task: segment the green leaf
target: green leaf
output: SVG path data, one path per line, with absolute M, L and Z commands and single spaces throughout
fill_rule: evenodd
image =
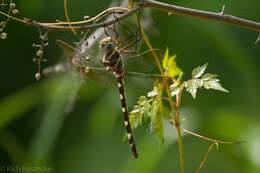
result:
M 140 96 L 138 102 L 139 105 L 135 105 L 133 109 L 130 113 L 129 117 L 131 126 L 134 129 L 138 128 L 137 127 L 142 125 L 142 120 L 144 119 L 146 120 L 151 116 L 150 113 L 151 106 L 149 102 L 147 102 L 147 98 L 144 96 Z
M 163 64 L 164 74 L 166 76 L 174 77 L 179 75 L 181 72 L 180 68 L 177 65 L 175 61 L 176 55 L 169 57 L 168 52 L 168 47 L 166 50 L 162 64 Z
M 154 102 L 153 100 L 151 112 L 152 113 L 150 125 L 150 130 L 153 132 L 155 132 L 161 141 L 162 145 L 164 143 L 163 126 L 163 124 L 162 119 L 163 115 L 160 110 L 161 109 L 161 105 L 162 105 L 160 101 L 156 100 Z
M 214 78 L 218 77 L 217 76 L 216 74 L 212 74 L 206 73 L 208 74 L 204 74 L 201 78 L 203 80 L 208 80 Z
M 200 89 L 203 85 L 204 81 L 200 79 L 197 79 L 198 85 Z
M 179 75 L 181 72 L 180 68 L 179 68 L 174 60 L 175 60 L 176 56 L 175 54 L 174 56 L 173 56 L 169 58 L 168 67 L 168 74 L 170 77 L 174 77 Z
M 196 98 L 197 88 L 198 90 L 199 84 L 199 80 L 198 79 L 195 79 L 185 82 L 185 86 L 187 91 L 191 94 L 194 99 Z
M 204 64 L 201 68 L 200 66 L 196 68 L 192 71 L 192 78 L 197 78 L 201 77 L 204 73 L 208 65 L 208 63 Z
M 163 118 L 170 119 L 169 109 L 162 104 L 163 103 L 161 98 L 163 87 L 162 83 L 156 80 L 154 86 L 153 90 L 147 93 L 147 97 L 143 96 L 139 97 L 139 100 L 137 101 L 138 105 L 135 105 L 129 116 L 131 127 L 134 129 L 142 125 L 142 122 L 146 120 L 150 122 L 149 123 L 150 131 L 156 133 L 156 134 L 159 138 L 162 144 L 164 143 L 163 124 Z
M 151 116 L 151 111 L 150 113 L 151 107 L 151 106 L 149 102 L 146 102 L 146 104 L 144 104 L 141 110 L 141 112 L 143 115 L 145 120 L 149 119 Z
M 221 80 L 214 78 L 207 81 L 204 81 L 203 84 L 204 88 L 209 89 L 213 89 L 218 90 L 223 92 L 227 92 L 228 93 L 229 91 L 222 87 L 220 83 L 218 82 Z
M 144 96 L 140 96 L 138 101 L 136 102 L 140 105 L 144 105 L 147 100 L 148 99 Z
M 154 86 L 153 90 L 147 93 L 147 97 L 151 98 L 154 97 L 155 97 L 159 95 L 158 87 L 156 86 Z
M 130 112 L 130 117 L 129 115 L 130 122 L 132 129 L 136 129 L 140 124 L 141 127 L 142 122 L 142 118 L 141 107 L 139 106 L 135 106 L 133 110 Z
M 181 82 L 183 76 L 183 72 L 181 71 L 178 76 L 177 81 L 178 83 L 182 83 Z
M 185 83 L 182 83 L 182 84 L 178 86 L 172 87 L 171 86 L 175 85 L 174 84 L 170 86 L 171 95 L 173 97 L 180 94 L 182 91 L 185 85 Z
M 165 53 L 162 64 L 163 65 L 163 69 L 166 69 L 168 62 L 168 49 L 167 47 Z

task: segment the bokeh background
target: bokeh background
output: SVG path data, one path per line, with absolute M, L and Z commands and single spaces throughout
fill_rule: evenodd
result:
M 128 142 L 123 140 L 125 132 L 123 127 L 119 96 L 115 87 L 106 87 L 90 81 L 80 81 L 77 77 L 73 77 L 67 73 L 46 77 L 39 81 L 34 80 L 34 75 L 38 68 L 32 61 L 36 51 L 31 44 L 40 42 L 38 29 L 10 20 L 6 29 L 8 39 L 0 41 L 0 166 L 0 172 L 18 172 L 20 167 L 25 166 L 24 172 L 57 172 L 68 173 L 75 172 L 98 173 L 104 172 L 135 173 L 180 172 L 175 128 L 165 127 L 166 144 L 161 148 L 158 138 L 147 130 L 147 123 L 135 131 L 136 141 L 140 156 L 139 160 L 134 160 L 129 150 Z M 219 145 L 218 150 L 214 149 L 210 152 L 206 165 L 202 168 L 201 172 L 244 173 L 255 173 L 260 172 L 260 128 L 259 124 L 260 100 L 259 56 L 260 52 L 260 44 L 254 45 L 258 33 L 229 25 L 205 20 L 172 15 L 154 10 L 145 10 L 142 22 L 150 26 L 146 30 L 153 47 L 165 50 L 167 46 L 172 54 L 177 54 L 177 62 L 179 66 L 185 73 L 184 79 L 189 79 L 192 69 L 205 63 L 209 63 L 207 72 L 218 74 L 223 86 L 231 92 L 227 94 L 211 90 L 200 89 L 195 101 L 187 92 L 183 97 L 181 116 L 186 119 L 183 125 L 194 132 L 213 138 L 231 141 L 247 141 L 246 143 L 231 145 Z M 216 12 L 220 12 L 225 3 L 226 13 L 260 22 L 259 8 L 260 0 L 205 0 L 195 1 L 183 0 L 181 1 L 168 1 L 169 3 L 186 7 Z M 43 0 L 15 1 L 21 13 L 20 17 L 27 17 L 43 22 L 50 22 L 58 19 L 65 20 L 63 1 Z M 183 138 L 185 165 L 186 172 L 195 172 L 211 143 L 195 137 L 183 134 Z M 112 4 L 109 0 L 87 1 L 68 1 L 68 2 L 71 19 L 75 21 L 81 20 L 84 15 L 93 16 Z M 65 60 L 61 50 L 55 44 L 55 39 L 63 39 L 71 42 L 79 40 L 78 36 L 73 36 L 72 32 L 49 32 L 49 45 L 44 53 L 48 60 L 42 67 L 47 67 L 61 61 Z M 128 101 L 128 107 L 131 109 L 142 92 L 130 86 L 126 90 Z M 77 96 L 71 112 L 67 113 L 69 102 L 75 95 Z

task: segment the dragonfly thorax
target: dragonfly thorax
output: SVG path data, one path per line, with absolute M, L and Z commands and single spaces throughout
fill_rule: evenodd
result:
M 115 41 L 110 37 L 106 37 L 99 42 L 100 46 L 101 49 L 104 55 L 103 56 L 102 63 L 105 67 L 113 72 L 120 73 L 122 73 L 122 62 L 119 51 L 117 49 Z

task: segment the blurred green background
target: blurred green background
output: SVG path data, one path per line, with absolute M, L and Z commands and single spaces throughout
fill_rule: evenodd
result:
M 174 128 L 166 127 L 166 145 L 160 149 L 159 141 L 155 135 L 148 132 L 146 124 L 135 131 L 135 137 L 140 156 L 139 160 L 134 160 L 130 152 L 128 142 L 122 140 L 125 133 L 123 125 L 119 98 L 116 87 L 106 87 L 89 81 L 80 83 L 79 79 L 68 74 L 56 75 L 44 78 L 38 82 L 34 79 L 34 75 L 37 70 L 36 64 L 31 61 L 36 51 L 31 45 L 40 41 L 37 29 L 11 20 L 6 29 L 8 40 L 0 40 L 0 72 L 1 76 L 0 105 L 0 172 L 15 172 L 24 165 L 24 172 L 57 172 L 68 173 L 75 172 L 98 173 L 104 172 L 135 173 L 180 172 L 178 154 L 178 148 Z M 254 44 L 258 34 L 255 32 L 216 22 L 173 15 L 169 16 L 165 13 L 154 10 L 145 10 L 142 22 L 150 25 L 146 30 L 153 47 L 165 50 L 167 46 L 172 54 L 177 54 L 177 63 L 185 73 L 184 79 L 189 79 L 192 69 L 205 63 L 209 63 L 207 72 L 218 74 L 223 86 L 231 92 L 227 94 L 211 90 L 199 90 L 196 101 L 186 92 L 183 97 L 181 116 L 186 119 L 183 125 L 194 132 L 213 138 L 232 141 L 242 140 L 248 143 L 232 145 L 220 145 L 218 150 L 214 149 L 209 155 L 206 165 L 202 168 L 201 172 L 244 173 L 255 173 L 260 172 L 260 128 L 259 124 L 260 100 L 259 56 L 260 52 L 260 44 Z M 225 3 L 226 13 L 260 22 L 259 8 L 260 0 L 203 0 L 197 1 L 179 0 L 167 2 L 176 5 L 215 12 L 220 12 Z M 43 0 L 15 1 L 22 17 L 27 17 L 43 22 L 51 22 L 57 19 L 64 20 L 63 1 Z M 185 172 L 195 172 L 208 148 L 210 143 L 189 135 L 183 135 Z M 110 0 L 86 1 L 76 1 L 68 0 L 70 15 L 73 21 L 81 20 L 84 15 L 93 16 L 109 6 Z M 79 37 L 74 37 L 71 32 L 49 32 L 49 45 L 44 53 L 48 60 L 43 67 L 47 67 L 65 59 L 62 55 L 62 51 L 55 44 L 55 39 L 77 41 Z M 143 91 L 133 89 L 130 85 L 126 91 L 128 106 L 131 109 Z M 79 88 L 74 106 L 71 112 L 67 114 L 69 100 L 72 100 L 78 87 Z

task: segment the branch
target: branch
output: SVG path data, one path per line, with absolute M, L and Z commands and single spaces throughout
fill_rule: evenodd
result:
M 215 13 L 206 11 L 198 10 L 176 6 L 160 2 L 151 0 L 143 0 L 144 7 L 146 7 L 158 9 L 162 11 L 165 11 L 174 14 L 183 16 L 187 16 L 212 20 L 220 22 L 234 25 L 239 27 L 248 29 L 256 31 L 260 31 L 260 23 L 244 19 L 230 15 L 225 14 L 224 11 L 224 7 L 220 13 Z
M 183 128 L 179 127 L 177 128 L 179 128 L 186 133 L 187 133 L 189 134 L 203 139 L 209 141 L 220 144 L 235 144 L 244 143 L 247 141 L 237 141 L 233 142 L 227 141 L 222 141 L 214 139 L 209 138 L 195 133 Z
M 105 27 L 125 18 L 131 15 L 137 11 L 141 8 L 145 7 L 148 8 L 152 8 L 167 12 L 170 14 L 174 14 L 184 16 L 188 16 L 192 17 L 212 20 L 237 26 L 243 28 L 245 28 L 251 30 L 260 32 L 260 23 L 248 20 L 230 15 L 224 13 L 224 5 L 221 12 L 220 13 L 216 13 L 205 11 L 188 8 L 172 5 L 152 0 L 141 0 L 136 7 L 122 14 L 116 18 L 100 23 L 88 25 L 80 26 L 73 26 L 73 29 L 78 31 L 82 31 L 101 27 Z M 29 25 L 44 29 L 60 31 L 68 31 L 72 29 L 68 26 L 63 26 L 49 25 L 25 18 L 24 21 L 22 19 L 21 21 L 24 22 Z M 11 17 L 13 16 L 8 16 Z
M 141 5 L 138 5 L 137 7 L 130 10 L 118 16 L 117 17 L 110 20 L 105 21 L 101 23 L 94 24 L 81 26 L 73 26 L 73 29 L 77 31 L 85 31 L 85 30 L 97 28 L 104 27 L 108 26 L 131 15 L 136 12 L 136 11 L 140 9 Z M 35 26 L 35 27 L 49 30 L 62 31 L 71 31 L 71 28 L 67 26 L 63 26 L 49 25 L 42 23 L 37 22 L 37 21 L 26 18 L 24 18 L 24 20 L 28 25 Z

